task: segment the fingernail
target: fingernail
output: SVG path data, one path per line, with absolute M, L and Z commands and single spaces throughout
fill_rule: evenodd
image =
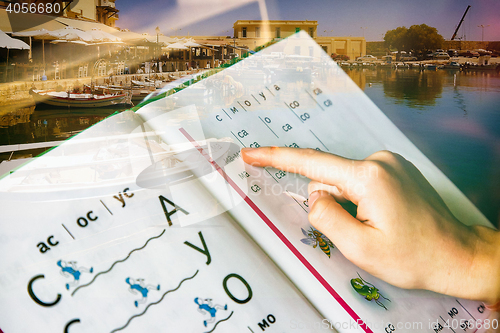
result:
M 309 195 L 308 204 L 309 207 L 312 207 L 314 203 L 320 196 L 320 191 L 314 191 Z
M 242 148 L 241 151 L 242 154 L 247 156 L 250 157 L 255 157 L 258 149 L 256 148 Z

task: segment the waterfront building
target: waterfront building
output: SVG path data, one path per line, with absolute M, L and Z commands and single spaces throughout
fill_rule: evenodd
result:
M 302 30 L 306 31 L 328 54 L 347 55 L 351 60 L 366 54 L 366 41 L 364 37 L 318 36 L 317 32 L 318 28 L 318 21 L 296 21 L 272 20 L 268 21 L 252 20 L 239 20 L 234 23 L 233 27 L 237 45 L 247 47 L 253 49 L 270 41 L 271 40 L 285 38 L 293 34 Z
M 75 6 L 69 6 L 72 8 L 66 12 L 67 17 L 95 20 L 96 21 L 115 28 L 115 23 L 119 18 L 118 10 L 115 5 L 115 0 L 79 0 Z
M 61 17 L 73 19 L 79 19 L 83 21 L 98 22 L 114 28 L 115 24 L 119 17 L 118 13 L 119 11 L 115 5 L 115 0 L 80 0 L 75 2 L 62 2 L 62 7 L 64 11 Z M 53 16 L 43 14 L 23 13 L 15 13 L 19 20 L 28 19 L 29 22 L 34 22 L 30 25 L 38 26 L 54 19 Z M 5 11 L 10 2 L 0 0 L 0 11 L 6 15 Z M 36 3 L 36 0 L 26 0 L 25 3 L 29 4 Z M 2 31 L 12 32 L 20 31 L 20 29 L 13 29 L 11 30 L 4 30 Z M 51 26 L 44 26 L 40 28 L 45 28 L 48 30 L 56 30 L 51 28 Z M 5 29 L 6 24 L 2 24 L 0 27 Z M 11 21 L 9 18 L 7 21 Z
M 348 56 L 352 60 L 361 56 L 366 55 L 366 41 L 364 37 L 354 37 L 350 36 L 346 37 L 336 36 L 318 36 L 318 21 L 299 20 L 272 20 L 268 21 L 254 20 L 238 20 L 233 25 L 234 32 L 233 37 L 229 36 L 180 36 L 177 38 L 192 38 L 196 40 L 202 40 L 206 45 L 210 41 L 218 41 L 214 45 L 225 47 L 224 54 L 238 54 L 238 57 L 247 50 L 252 50 L 273 40 L 280 40 L 302 30 L 308 33 L 324 50 L 329 55 L 335 54 Z M 301 50 L 300 54 L 305 55 L 309 55 L 308 50 Z

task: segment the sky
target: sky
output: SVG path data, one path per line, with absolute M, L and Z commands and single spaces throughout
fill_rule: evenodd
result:
M 233 23 L 238 20 L 259 20 L 267 17 L 271 20 L 318 20 L 318 36 L 363 36 L 369 41 L 381 41 L 386 31 L 402 26 L 410 27 L 411 25 L 424 23 L 437 29 L 446 40 L 450 39 L 468 5 L 471 7 L 457 36 L 469 40 L 482 41 L 482 29 L 477 25 L 484 25 L 484 41 L 500 41 L 500 0 L 316 0 L 139 0 L 116 0 L 116 6 L 120 11 L 117 26 L 141 33 L 146 32 L 154 35 L 157 25 L 164 35 L 172 36 L 201 35 L 233 35 Z

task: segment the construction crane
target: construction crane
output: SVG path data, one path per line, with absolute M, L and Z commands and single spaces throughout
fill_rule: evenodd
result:
M 452 38 L 451 36 L 451 40 L 452 42 L 455 38 L 459 30 L 459 29 L 461 26 L 467 13 L 471 6 L 469 4 L 467 8 L 465 11 L 465 12 L 462 17 L 454 33 L 453 34 Z

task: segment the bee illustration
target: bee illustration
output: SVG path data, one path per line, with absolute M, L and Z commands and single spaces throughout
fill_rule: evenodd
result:
M 362 279 L 358 272 L 358 278 L 351 279 L 351 284 L 354 289 L 359 295 L 363 296 L 368 301 L 375 300 L 376 304 L 382 307 L 386 310 L 388 310 L 380 300 L 379 301 L 380 297 L 390 302 L 392 302 L 389 299 L 384 297 L 375 286 Z
M 300 240 L 305 244 L 310 245 L 315 249 L 319 245 L 320 249 L 330 258 L 331 255 L 330 248 L 334 248 L 333 244 L 327 237 L 317 230 L 311 227 L 309 232 L 301 228 L 302 232 L 306 237 L 306 238 Z

